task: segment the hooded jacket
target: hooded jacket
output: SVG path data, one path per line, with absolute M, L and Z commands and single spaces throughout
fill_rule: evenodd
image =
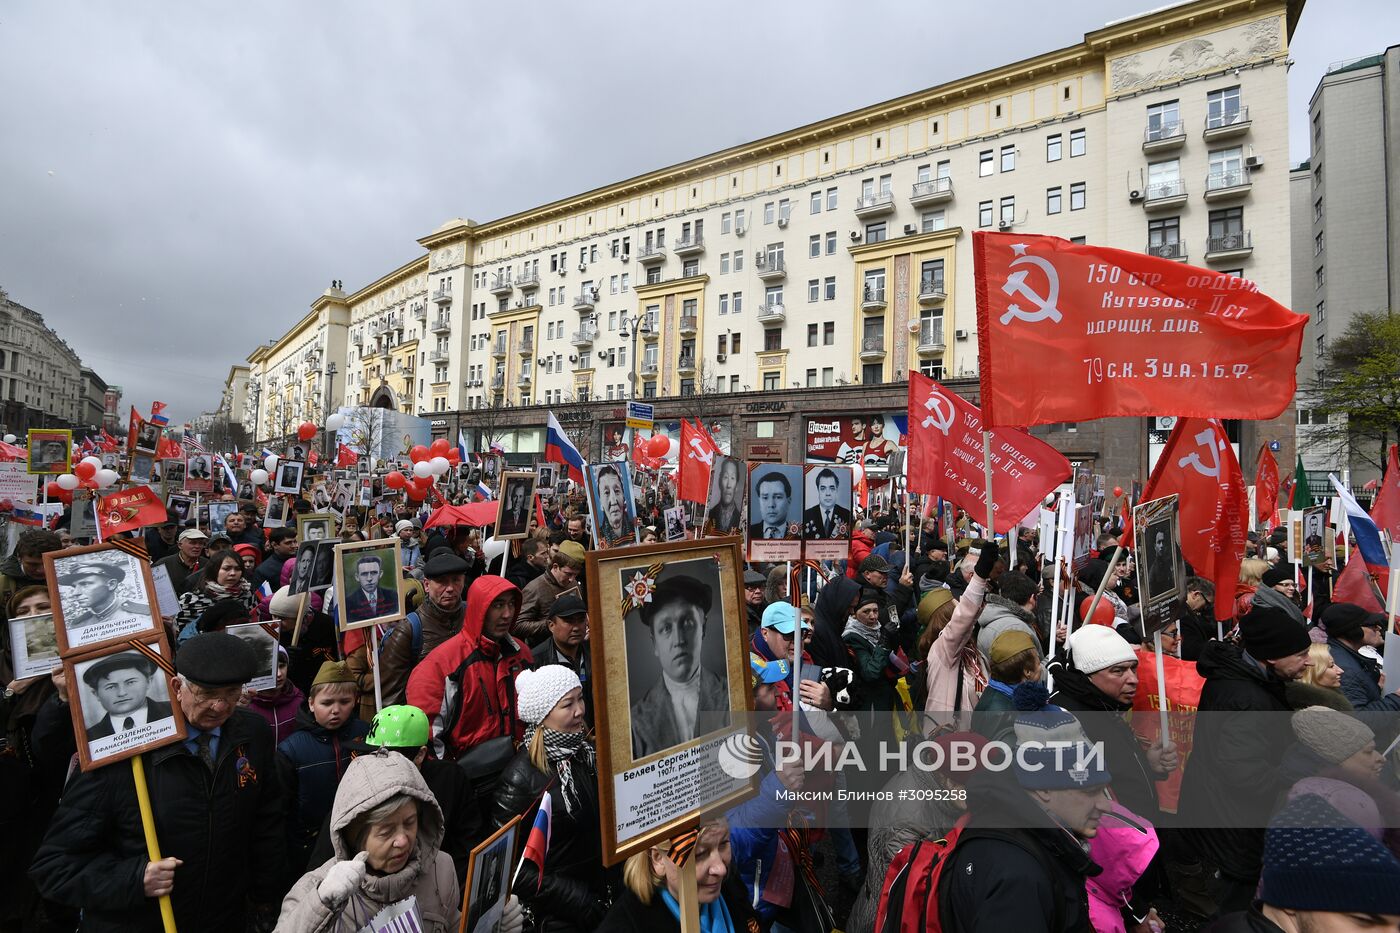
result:
M 266 720 L 273 729 L 274 737 L 274 744 L 279 744 L 299 728 L 298 713 L 306 701 L 305 695 L 288 677 L 282 688 L 255 692 L 249 695 L 248 709 Z
M 1186 843 L 1209 859 L 1233 881 L 1250 882 L 1258 878 L 1261 866 L 1264 831 L 1280 790 L 1278 764 L 1294 740 L 1284 683 L 1246 654 L 1239 645 L 1214 640 L 1203 647 L 1196 669 L 1205 679 L 1195 726 L 1191 755 L 1182 782 L 1178 820 Z
M 1090 858 L 1103 869 L 1101 873 L 1087 879 L 1086 885 L 1089 898 L 1089 913 L 1096 933 L 1126 933 L 1127 927 L 1122 911 L 1133 900 L 1133 887 L 1148 869 L 1159 848 L 1159 841 L 1156 831 L 1150 823 L 1115 803 L 1112 811 L 1102 817 L 1097 834 L 1090 844 Z
M 977 623 L 977 646 L 983 657 L 989 657 L 992 643 L 998 635 L 1011 630 L 1021 630 L 1032 636 L 1043 658 L 1045 641 L 1038 629 L 1038 624 L 1034 615 L 997 594 L 989 594 Z
M 357 933 L 383 908 L 414 895 L 424 929 L 430 933 L 450 933 L 459 927 L 461 892 L 451 858 L 440 850 L 444 823 L 439 806 L 413 762 L 396 753 L 384 752 L 361 756 L 350 764 L 335 796 L 330 825 L 335 857 L 300 878 L 283 902 L 275 933 Z M 348 836 L 355 819 L 401 793 L 419 802 L 419 821 L 415 852 L 400 871 L 382 876 L 368 871 L 363 881 L 339 911 L 333 912 L 321 902 L 317 889 L 335 862 L 354 858 L 361 849 Z
M 298 730 L 277 746 L 277 766 L 285 797 L 287 816 L 286 822 L 291 878 L 297 877 L 304 869 L 325 815 L 331 809 L 337 786 L 352 758 L 350 745 L 369 733 L 369 723 L 351 718 L 337 730 L 331 731 L 318 722 L 307 706 L 303 705 L 297 712 Z
M 558 582 L 549 568 L 529 582 L 522 593 L 521 606 L 512 631 L 526 642 L 534 642 L 548 635 L 549 611 L 558 597 L 566 591 L 577 587 L 578 583 L 565 585 Z
M 842 638 L 842 634 L 848 617 L 850 605 L 858 595 L 861 586 L 846 576 L 836 576 L 823 586 L 814 608 L 814 626 L 808 643 L 804 645 L 815 663 L 823 667 L 849 667 L 850 663 Z
M 484 614 L 492 602 L 503 593 L 510 593 L 519 609 L 520 591 L 502 577 L 484 574 L 473 583 L 468 593 L 466 611 L 461 631 L 435 649 L 415 667 L 409 679 L 406 702 L 423 710 L 430 722 L 430 750 L 436 758 L 457 758 L 465 751 L 488 739 L 509 735 L 518 743 L 525 729 L 516 714 L 515 675 L 534 664 L 529 648 L 507 633 L 499 641 L 483 634 Z

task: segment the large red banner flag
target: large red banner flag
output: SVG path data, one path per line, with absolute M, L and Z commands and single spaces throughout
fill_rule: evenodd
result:
M 1271 526 L 1276 519 L 1280 486 L 1280 478 L 1276 461 L 1266 445 L 1261 447 L 1256 474 L 1256 512 L 1254 518 L 1255 523 L 1259 525 Z
M 982 411 L 988 425 L 1030 425 L 1121 416 L 1177 415 L 1181 417 L 1267 419 L 1278 415 L 1292 402 L 1296 389 L 1296 372 L 1306 318 L 1266 296 L 1247 279 L 1124 250 L 1073 243 L 1053 236 L 974 232 L 973 237 Z
M 1176 424 L 1145 487 L 1141 500 L 1145 502 L 1176 493 L 1179 497 L 1179 526 L 1182 554 L 1199 577 L 1212 581 L 1216 589 L 1215 611 L 1217 620 L 1231 619 L 1234 602 L 1230 595 L 1235 593 L 1248 530 L 1248 501 L 1241 469 L 1221 422 L 1215 419 L 1181 418 Z M 1124 541 L 1132 536 L 1125 531 Z
M 908 428 L 908 491 L 943 497 L 980 520 L 986 515 L 987 499 L 982 416 L 977 407 L 919 372 L 909 373 Z M 1072 475 L 1069 462 L 1048 444 L 1020 430 L 1003 428 L 991 430 L 993 523 L 995 532 L 1006 533 L 1043 501 L 1047 494 Z
M 710 478 L 710 471 L 719 450 L 707 432 L 683 419 L 681 425 L 680 481 L 679 496 L 681 500 L 702 503 L 706 501 Z
M 1389 448 L 1386 468 L 1381 480 L 1369 514 L 1379 530 L 1389 533 L 1393 541 L 1400 542 L 1400 447 L 1393 443 Z
M 100 535 L 104 540 L 114 533 L 135 530 L 144 526 L 165 523 L 167 515 L 165 503 L 147 486 L 140 485 L 99 497 L 97 512 Z

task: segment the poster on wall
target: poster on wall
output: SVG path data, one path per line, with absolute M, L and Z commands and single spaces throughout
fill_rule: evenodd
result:
M 902 412 L 884 413 L 877 412 L 829 417 L 810 417 L 806 419 L 806 463 L 814 464 L 862 465 L 867 473 L 875 477 L 887 474 L 890 456 L 901 447 L 907 447 L 907 414 Z
M 603 459 L 616 461 L 629 458 L 629 447 L 624 433 L 626 426 L 624 421 L 609 421 L 601 424 Z M 647 442 L 657 434 L 664 434 L 679 441 L 681 434 L 680 420 L 657 420 L 652 429 L 635 429 L 632 435 L 632 460 L 635 464 L 639 460 L 635 453 L 639 448 L 644 451 Z M 728 422 L 716 420 L 705 424 L 706 429 L 719 447 L 722 454 L 731 455 L 731 430 Z M 662 461 L 666 469 L 676 469 L 677 455 L 669 455 Z

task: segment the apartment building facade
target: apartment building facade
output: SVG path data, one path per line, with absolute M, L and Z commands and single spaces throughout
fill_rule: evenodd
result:
M 975 230 L 1026 231 L 1146 252 L 1248 277 L 1269 294 L 1287 296 L 1290 285 L 1286 88 L 1286 48 L 1302 2 L 1198 0 L 1107 25 L 1064 48 L 487 222 L 452 219 L 418 241 L 425 254 L 338 302 L 349 311 L 347 398 L 423 414 L 448 435 L 488 410 L 510 407 L 519 426 L 541 426 L 546 408 L 586 398 L 594 409 L 598 440 L 617 403 L 634 395 L 673 415 L 693 406 L 692 395 L 715 395 L 736 452 L 760 459 L 803 459 L 804 417 L 881 407 L 899 411 L 908 373 L 917 369 L 975 397 L 977 331 L 970 239 Z M 1144 475 L 1163 425 L 1154 419 L 1111 419 L 1038 430 L 1064 451 L 1112 476 Z M 1242 451 L 1273 441 L 1292 456 L 1292 412 L 1275 422 L 1234 426 Z M 760 407 L 780 394 L 787 414 L 776 420 Z M 543 449 L 539 432 L 526 430 L 515 441 Z
M 81 434 L 94 432 L 104 424 L 104 404 L 109 388 L 93 370 L 84 366 L 76 352 L 45 321 L 42 315 L 0 293 L 0 425 L 6 433 L 22 434 L 30 428 L 74 429 Z

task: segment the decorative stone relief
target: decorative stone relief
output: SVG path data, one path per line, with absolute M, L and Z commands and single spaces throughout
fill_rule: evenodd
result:
M 1195 75 L 1267 58 L 1281 51 L 1280 17 L 1272 16 L 1251 23 L 1147 50 L 1111 60 L 1111 93 L 1120 94 L 1170 83 Z

